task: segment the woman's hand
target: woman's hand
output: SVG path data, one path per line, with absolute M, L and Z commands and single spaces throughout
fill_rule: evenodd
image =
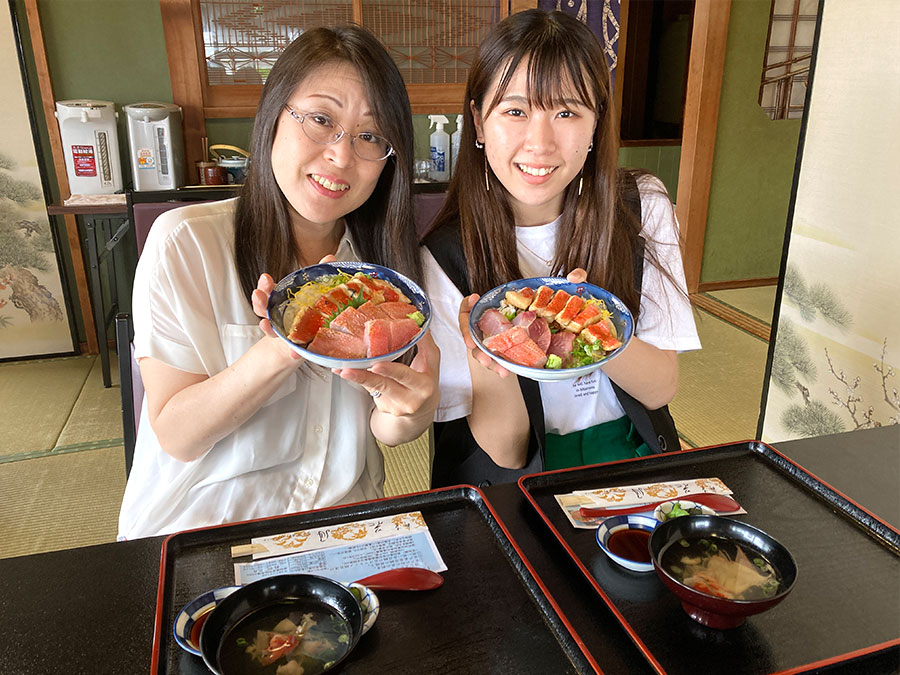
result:
M 361 385 L 373 396 L 375 407 L 371 421 L 372 430 L 378 440 L 391 447 L 418 438 L 430 424 L 440 399 L 438 381 L 440 369 L 440 352 L 430 333 L 425 333 L 417 344 L 417 353 L 410 366 L 395 362 L 378 362 L 367 370 L 355 369 L 333 369 L 334 373 L 346 380 Z
M 458 318 L 460 331 L 470 355 L 478 364 L 504 378 L 510 376 L 510 371 L 505 368 L 477 347 L 469 331 L 469 317 L 472 309 L 480 297 L 478 294 L 474 294 L 463 298 L 460 307 Z

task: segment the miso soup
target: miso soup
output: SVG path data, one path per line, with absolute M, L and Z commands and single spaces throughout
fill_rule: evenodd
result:
M 710 535 L 694 535 L 674 541 L 665 548 L 660 557 L 660 566 L 673 577 L 685 585 L 699 592 L 716 597 L 740 600 L 763 600 L 777 594 L 781 589 L 781 576 L 766 558 L 756 551 L 729 538 Z
M 296 605 L 279 603 L 250 614 L 224 636 L 219 653 L 219 666 L 224 675 L 316 675 L 323 672 L 345 655 L 350 645 L 350 628 L 344 619 L 324 605 L 313 606 L 309 611 L 296 611 Z

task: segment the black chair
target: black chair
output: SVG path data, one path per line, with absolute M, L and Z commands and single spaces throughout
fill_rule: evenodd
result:
M 115 315 L 115 327 L 121 394 L 124 448 L 126 475 L 130 474 L 144 393 L 139 367 L 134 357 L 133 338 L 134 334 L 132 316 L 128 313 L 120 312 Z M 148 234 L 157 217 L 163 212 L 189 204 L 227 199 L 237 196 L 238 190 L 235 186 L 229 187 L 224 186 L 213 188 L 187 188 L 163 191 L 127 191 L 126 196 L 128 218 L 134 229 L 138 257 L 140 256 Z

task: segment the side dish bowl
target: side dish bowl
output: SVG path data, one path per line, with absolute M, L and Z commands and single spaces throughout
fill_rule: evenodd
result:
M 364 611 L 357 597 L 348 586 L 326 578 L 313 575 L 295 574 L 276 576 L 260 580 L 242 587 L 220 602 L 210 614 L 203 627 L 200 636 L 200 652 L 206 666 L 216 675 L 230 675 L 247 671 L 254 662 L 246 647 L 250 645 L 259 631 L 274 631 L 284 617 L 311 614 L 324 629 L 338 624 L 341 637 L 334 640 L 338 653 L 323 658 L 327 663 L 311 672 L 324 672 L 336 669 L 352 652 L 364 631 L 365 618 Z M 270 664 L 291 656 L 291 652 L 285 652 L 268 662 Z M 297 650 L 306 648 L 301 636 Z M 269 641 L 269 649 L 274 649 L 273 641 Z
M 327 368 L 345 368 L 366 369 L 381 361 L 392 361 L 400 357 L 415 345 L 428 329 L 432 316 L 432 310 L 428 298 L 418 284 L 398 272 L 382 266 L 363 262 L 335 262 L 315 265 L 303 268 L 288 275 L 278 282 L 269 297 L 267 309 L 267 316 L 276 334 L 305 359 Z M 377 357 L 352 359 L 345 359 L 323 355 L 309 350 L 287 338 L 290 327 L 284 327 L 284 311 L 291 293 L 305 284 L 327 275 L 334 275 L 342 272 L 352 276 L 359 271 L 371 277 L 389 282 L 403 292 L 410 300 L 413 307 L 426 318 L 415 337 L 402 348 Z
M 676 517 L 682 517 L 688 515 L 715 515 L 716 511 L 709 507 L 690 500 L 674 499 L 659 504 L 654 510 L 653 517 L 661 523 Z
M 177 644 L 186 651 L 199 656 L 199 636 L 203 625 L 211 612 L 218 604 L 232 593 L 241 588 L 240 586 L 228 586 L 208 591 L 198 596 L 185 605 L 179 612 L 173 625 L 173 633 Z
M 797 579 L 797 565 L 787 548 L 762 530 L 731 518 L 713 515 L 693 515 L 673 518 L 659 525 L 651 535 L 649 545 L 653 566 L 665 586 L 675 594 L 690 617 L 701 624 L 718 629 L 732 628 L 743 624 L 748 616 L 763 612 L 777 605 L 790 593 Z M 772 586 L 751 599 L 740 597 L 723 597 L 716 595 L 721 587 L 710 581 L 710 577 L 696 574 L 691 577 L 694 585 L 690 585 L 678 574 L 687 575 L 682 562 L 694 555 L 695 543 L 703 544 L 708 551 L 714 545 L 728 557 L 738 558 L 728 553 L 739 547 L 743 551 L 749 571 L 743 574 L 752 576 L 755 566 L 760 577 L 759 587 L 776 580 Z M 680 551 L 683 557 L 674 568 L 671 556 Z M 766 570 L 773 572 L 772 578 L 764 582 Z M 737 580 L 742 575 L 729 573 L 729 580 Z M 746 586 L 755 590 L 754 583 L 748 582 Z M 705 569 L 713 569 L 707 560 Z
M 509 371 L 527 378 L 538 381 L 558 381 L 578 378 L 595 371 L 623 351 L 633 336 L 634 330 L 634 321 L 631 313 L 626 306 L 619 298 L 608 291 L 592 284 L 586 283 L 577 284 L 568 282 L 565 278 L 551 277 L 538 277 L 518 280 L 497 287 L 483 294 L 472 309 L 469 318 L 469 330 L 477 347 Z M 536 290 L 541 286 L 546 286 L 555 292 L 561 290 L 571 295 L 602 300 L 611 314 L 610 320 L 614 323 L 621 346 L 607 353 L 603 359 L 586 365 L 568 368 L 552 369 L 528 367 L 507 360 L 490 351 L 484 344 L 482 332 L 477 325 L 486 310 L 498 307 L 508 291 L 526 288 Z
M 650 572 L 654 569 L 649 550 L 649 539 L 651 534 L 658 525 L 658 521 L 653 518 L 642 515 L 623 515 L 607 518 L 601 522 L 596 531 L 596 539 L 599 546 L 610 559 L 620 566 L 635 572 Z

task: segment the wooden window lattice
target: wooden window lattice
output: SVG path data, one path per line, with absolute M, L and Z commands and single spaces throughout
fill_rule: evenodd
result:
M 803 115 L 806 93 L 806 82 L 809 70 L 818 10 L 818 0 L 772 0 L 769 33 L 759 95 L 759 104 L 773 120 L 799 118 Z
M 476 49 L 492 25 L 501 20 L 498 0 L 426 0 L 417 2 L 398 0 L 363 0 L 361 23 L 379 37 L 398 66 L 407 84 L 463 84 Z M 208 85 L 261 85 L 283 49 L 305 29 L 351 22 L 354 18 L 352 0 L 199 0 Z

